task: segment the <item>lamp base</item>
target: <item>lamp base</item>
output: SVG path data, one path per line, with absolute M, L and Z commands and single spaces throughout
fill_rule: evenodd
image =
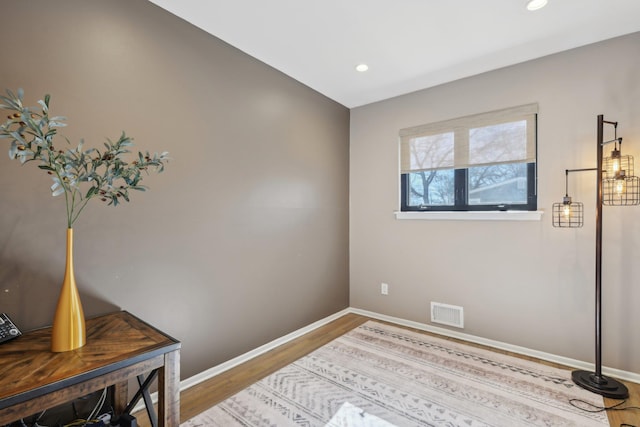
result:
M 613 399 L 625 399 L 629 397 L 629 393 L 627 387 L 617 380 L 600 375 L 600 377 L 593 372 L 579 370 L 572 372 L 572 379 L 574 383 L 583 388 L 594 393 Z

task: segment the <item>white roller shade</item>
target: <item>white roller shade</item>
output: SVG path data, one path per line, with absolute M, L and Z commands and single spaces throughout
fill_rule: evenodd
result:
M 536 116 L 538 109 L 537 103 L 521 106 L 403 129 L 400 132 L 401 173 L 406 173 L 442 169 L 453 169 L 521 162 L 531 163 L 536 161 L 536 140 L 535 136 Z

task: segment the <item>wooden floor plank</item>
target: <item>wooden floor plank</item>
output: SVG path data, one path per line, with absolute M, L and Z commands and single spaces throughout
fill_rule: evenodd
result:
M 189 388 L 181 393 L 181 422 L 185 421 L 247 387 L 257 381 L 300 358 L 371 319 L 365 316 L 354 314 L 348 314 L 307 334 L 229 370 L 215 377 Z M 608 412 L 611 427 L 618 427 L 625 424 L 640 427 L 640 410 Z M 640 384 L 625 382 L 631 394 L 625 405 L 640 407 Z M 557 367 L 564 368 L 564 366 L 504 351 L 488 349 Z M 146 414 L 137 412 L 138 425 L 142 427 L 149 427 Z M 604 399 L 607 405 L 616 404 L 618 400 Z M 481 345 L 474 345 L 478 347 L 489 348 Z M 428 332 L 418 331 L 430 335 Z M 456 341 L 460 341 L 452 338 L 447 338 Z

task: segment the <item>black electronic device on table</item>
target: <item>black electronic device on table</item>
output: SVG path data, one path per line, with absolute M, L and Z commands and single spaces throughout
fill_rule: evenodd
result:
M 20 331 L 8 316 L 8 315 L 4 313 L 0 313 L 0 343 L 4 342 L 22 335 Z

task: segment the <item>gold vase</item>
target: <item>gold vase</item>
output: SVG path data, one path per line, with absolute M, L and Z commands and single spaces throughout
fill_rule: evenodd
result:
M 53 322 L 51 346 L 52 352 L 63 352 L 77 349 L 85 345 L 86 341 L 86 335 L 84 314 L 74 276 L 73 261 L 73 228 L 67 228 L 67 241 L 66 264 L 64 279 L 58 301 Z

